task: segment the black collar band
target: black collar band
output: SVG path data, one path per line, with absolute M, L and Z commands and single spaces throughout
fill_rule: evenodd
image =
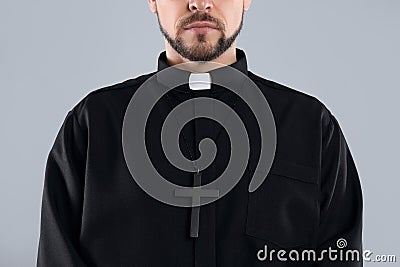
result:
M 247 76 L 248 74 L 247 63 L 246 56 L 244 51 L 236 47 L 236 55 L 237 61 L 227 66 L 237 69 L 243 73 Z M 163 51 L 158 58 L 158 72 L 159 72 L 165 69 L 171 67 L 167 61 L 166 55 L 166 51 Z M 177 76 L 181 83 L 188 83 L 191 72 L 176 68 L 172 70 L 177 73 Z M 168 77 L 164 77 L 166 76 L 161 74 L 157 76 L 158 83 L 159 82 L 169 87 L 171 83 L 170 71 Z M 190 92 L 192 90 L 187 86 L 179 86 L 173 89 L 174 90 L 186 92 Z M 224 67 L 209 71 L 211 78 L 215 74 L 224 69 Z M 210 90 L 213 92 L 219 91 L 224 89 L 212 85 Z

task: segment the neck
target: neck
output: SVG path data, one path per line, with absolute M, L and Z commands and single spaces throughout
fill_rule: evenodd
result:
M 236 62 L 236 42 L 234 42 L 230 48 L 217 58 L 209 62 L 221 63 L 220 64 L 226 65 L 230 65 Z M 184 58 L 179 54 L 171 47 L 167 41 L 165 41 L 166 53 L 167 62 L 170 66 L 174 66 L 174 65 L 183 63 L 192 62 L 191 61 L 185 58 Z

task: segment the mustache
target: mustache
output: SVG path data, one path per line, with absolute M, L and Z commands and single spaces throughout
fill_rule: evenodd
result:
M 182 29 L 188 25 L 195 22 L 202 21 L 206 21 L 211 22 L 215 24 L 217 29 L 220 30 L 225 30 L 225 27 L 223 23 L 218 19 L 212 16 L 208 13 L 204 12 L 198 12 L 194 13 L 190 16 L 181 20 L 178 25 L 178 28 Z

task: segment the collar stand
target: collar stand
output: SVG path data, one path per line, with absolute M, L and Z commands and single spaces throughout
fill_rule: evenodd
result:
M 173 70 L 178 74 L 179 80 L 183 78 L 190 86 L 179 86 L 173 89 L 178 91 L 189 92 L 193 90 L 209 89 L 212 91 L 217 91 L 224 90 L 224 88 L 219 87 L 209 84 L 207 89 L 207 82 L 202 82 L 190 83 L 194 80 L 198 80 L 199 76 L 196 78 L 194 77 L 200 74 L 198 74 L 176 68 Z M 247 63 L 246 56 L 244 51 L 236 47 L 236 55 L 237 61 L 227 66 L 237 69 L 247 76 L 248 74 Z M 166 55 L 166 51 L 163 51 L 158 58 L 158 72 L 170 67 L 167 61 Z M 201 80 L 207 79 L 206 75 L 210 78 L 209 81 L 212 82 L 212 76 L 217 74 L 225 67 L 220 67 L 222 68 L 215 69 L 203 74 L 204 75 Z M 167 86 L 171 83 L 167 81 L 172 77 L 163 77 L 163 75 L 159 75 L 157 78 L 158 82 L 159 82 Z

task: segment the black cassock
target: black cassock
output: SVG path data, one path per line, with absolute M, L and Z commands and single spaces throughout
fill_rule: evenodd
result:
M 362 193 L 355 165 L 337 120 L 323 104 L 313 97 L 260 77 L 248 70 L 245 53 L 237 48 L 237 61 L 230 66 L 247 75 L 260 89 L 269 103 L 276 123 L 277 139 L 276 155 L 270 171 L 262 185 L 254 192 L 248 193 L 249 183 L 259 158 L 260 133 L 256 119 L 244 101 L 231 91 L 213 84 L 209 90 L 192 91 L 186 84 L 169 91 L 156 105 L 150 115 L 146 131 L 146 142 L 149 156 L 160 174 L 173 183 L 184 186 L 193 186 L 193 173 L 182 171 L 170 164 L 162 151 L 160 136 L 162 124 L 169 112 L 179 104 L 189 99 L 202 96 L 215 98 L 230 106 L 241 118 L 246 127 L 250 143 L 250 159 L 244 174 L 236 186 L 224 197 L 197 209 L 171 206 L 158 201 L 144 192 L 132 178 L 124 159 L 121 136 L 123 119 L 128 104 L 136 89 L 156 72 L 151 73 L 91 92 L 68 113 L 49 154 L 46 169 L 42 202 L 41 227 L 37 266 L 68 266 L 195 267 L 278 266 L 362 266 L 362 261 L 332 261 L 327 255 L 318 261 L 296 262 L 296 254 L 289 255 L 290 251 L 314 250 L 318 253 L 330 247 L 338 250 L 338 239 L 345 243 L 345 250 L 359 250 L 361 258 L 362 242 Z M 212 164 L 201 172 L 201 183 L 206 184 L 219 177 L 228 163 L 230 155 L 230 143 L 228 134 L 221 125 L 211 119 L 199 118 L 186 123 L 179 137 L 180 150 L 189 160 L 199 157 L 198 142 L 206 137 L 213 139 L 219 152 Z M 168 67 L 164 51 L 158 58 L 158 72 Z M 278 259 L 276 253 L 265 257 L 271 250 L 288 252 Z

